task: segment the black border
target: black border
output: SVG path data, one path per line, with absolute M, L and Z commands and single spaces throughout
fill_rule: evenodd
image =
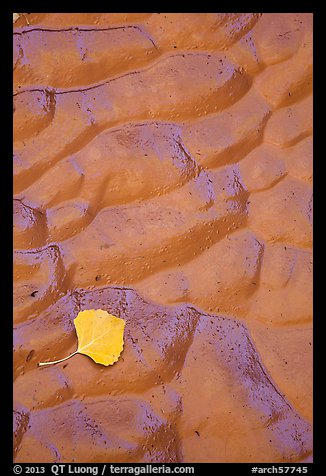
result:
M 12 465 L 11 461 L 13 449 L 12 415 L 13 401 L 13 334 L 12 327 L 13 305 L 13 244 L 12 240 L 13 218 L 13 204 L 12 200 L 13 192 L 13 168 L 12 164 L 13 142 L 13 126 L 12 121 L 13 105 L 12 96 L 13 92 L 12 67 L 12 54 L 13 50 L 12 33 L 12 18 L 11 13 L 7 11 L 1 15 L 1 24 L 0 29 L 2 37 L 1 41 L 4 65 L 2 69 L 1 79 L 2 97 L 1 111 L 2 119 L 1 123 L 3 151 L 1 172 L 2 184 L 2 198 L 3 204 L 1 212 L 2 237 L 0 247 L 4 265 L 2 269 L 3 276 L 2 283 L 3 298 L 2 302 L 6 304 L 3 308 L 3 317 L 1 321 L 1 346 L 3 359 L 2 368 L 1 403 L 0 407 L 2 412 L 1 419 L 3 450 L 3 462 L 8 469 L 4 474 L 12 474 Z

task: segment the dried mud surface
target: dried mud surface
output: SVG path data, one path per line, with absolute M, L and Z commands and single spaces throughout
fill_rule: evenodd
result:
M 21 16 L 14 24 L 14 455 L 16 462 L 286 462 L 312 460 L 312 14 L 43 14 Z M 103 308 L 127 321 L 123 355 L 114 366 L 106 368 L 81 355 L 54 366 L 38 368 L 37 362 L 62 358 L 77 349 L 73 320 L 80 309 Z

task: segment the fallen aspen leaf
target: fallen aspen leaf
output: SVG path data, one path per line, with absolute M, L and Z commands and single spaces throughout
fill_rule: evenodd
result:
M 126 322 L 122 319 L 110 314 L 106 311 L 99 309 L 97 310 L 87 310 L 79 312 L 74 322 L 78 338 L 78 347 L 76 351 L 70 355 L 62 359 L 56 361 L 40 363 L 37 365 L 42 366 L 58 363 L 68 359 L 77 353 L 81 353 L 90 357 L 96 362 L 106 366 L 111 365 L 117 361 L 123 349 L 123 335 Z

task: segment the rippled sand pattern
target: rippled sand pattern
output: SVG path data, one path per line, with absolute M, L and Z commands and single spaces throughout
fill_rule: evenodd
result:
M 30 14 L 20 17 L 14 25 L 14 437 L 15 462 L 285 462 L 311 460 L 312 440 L 312 14 L 108 14 Z M 37 362 L 62 358 L 77 348 L 73 319 L 81 309 L 102 308 L 127 320 L 124 352 L 120 360 L 108 369 L 79 354 L 59 365 L 37 368 Z

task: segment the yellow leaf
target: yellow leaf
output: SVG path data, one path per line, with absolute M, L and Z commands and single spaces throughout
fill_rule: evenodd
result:
M 77 333 L 79 343 L 77 352 L 87 355 L 92 358 L 95 362 L 100 363 L 107 366 L 112 364 L 117 361 L 123 349 L 123 336 L 125 325 L 125 321 L 102 310 L 89 310 L 80 312 L 74 321 Z
M 99 309 L 97 310 L 89 310 L 81 311 L 74 320 L 74 322 L 78 338 L 78 348 L 74 353 L 62 359 L 51 362 L 39 363 L 39 366 L 47 365 L 61 362 L 71 357 L 77 353 L 81 353 L 90 357 L 96 362 L 106 366 L 111 365 L 117 361 L 123 349 L 123 337 L 125 325 L 125 321 L 122 319 L 110 314 L 106 311 Z

